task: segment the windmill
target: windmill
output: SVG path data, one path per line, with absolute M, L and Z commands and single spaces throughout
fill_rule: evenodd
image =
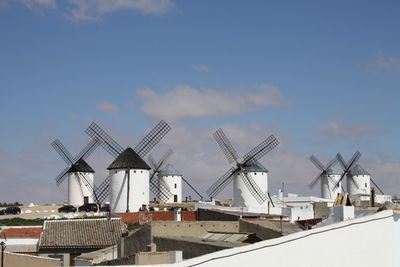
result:
M 149 179 L 152 184 L 159 188 L 162 188 L 162 192 L 161 190 L 159 190 L 155 192 L 151 191 L 157 198 L 158 196 L 159 201 L 164 203 L 165 202 L 173 196 L 168 185 L 159 179 L 160 172 L 161 170 L 164 166 L 173 153 L 173 149 L 169 149 L 159 160 L 157 163 L 156 161 L 152 155 L 149 155 L 148 160 L 149 164 L 152 168 L 152 172 Z
M 109 194 L 111 209 L 116 212 L 129 212 L 131 208 L 136 210 L 149 203 L 149 187 L 152 192 L 156 194 L 168 194 L 168 192 L 162 188 L 157 187 L 153 182 L 149 181 L 149 170 L 151 169 L 142 158 L 170 131 L 171 127 L 164 121 L 160 121 L 133 149 L 129 147 L 125 149 L 120 145 L 98 125 L 93 122 L 85 131 L 88 135 L 99 140 L 99 144 L 115 159 L 108 167 L 109 175 L 97 189 L 96 194 L 102 202 Z
M 257 161 L 273 149 L 279 144 L 278 140 L 272 135 L 251 150 L 243 157 L 243 161 L 239 163 L 239 158 L 238 154 L 225 134 L 222 129 L 219 129 L 212 135 L 224 153 L 229 163 L 235 162 L 236 166 L 232 167 L 209 188 L 206 190 L 207 194 L 212 198 L 219 194 L 227 185 L 234 181 L 233 190 L 234 195 L 233 202 L 234 206 L 249 207 L 261 207 L 269 199 L 274 206 L 268 192 L 268 185 L 267 170 Z
M 341 182 L 336 188 L 336 185 L 340 179 L 341 175 L 334 172 L 332 168 L 338 161 L 336 157 L 327 164 L 323 165 L 313 154 L 310 158 L 310 160 L 320 171 L 316 178 L 308 185 L 311 190 L 317 183 L 319 180 L 321 183 L 321 197 L 327 199 L 335 199 L 338 194 L 341 193 Z
M 157 163 L 151 154 L 148 158 L 148 161 L 153 170 L 149 180 L 157 185 L 164 190 L 160 190 L 158 197 L 160 202 L 167 203 L 174 203 L 182 201 L 182 181 L 188 185 L 202 200 L 203 196 L 184 178 L 182 174 L 177 171 L 171 164 L 166 164 L 167 160 L 173 153 L 172 149 L 169 149 L 160 159 Z M 169 192 L 167 194 L 162 192 Z
M 96 139 L 92 139 L 74 159 L 72 156 L 59 139 L 55 139 L 51 144 L 56 151 L 66 163 L 68 166 L 55 178 L 57 186 L 60 186 L 64 180 L 68 177 L 68 202 L 70 205 L 79 206 L 85 203 L 93 202 L 94 190 L 94 176 L 93 178 L 94 171 L 85 161 L 92 152 L 97 148 L 99 144 Z
M 357 182 L 354 179 L 350 172 L 351 170 L 355 165 L 361 156 L 361 153 L 358 151 L 356 151 L 350 160 L 346 163 L 344 159 L 340 153 L 338 153 L 336 157 L 340 164 L 343 170 L 343 172 L 338 182 L 334 185 L 334 190 L 341 185 L 340 183 L 345 176 L 347 176 L 347 180 L 346 182 L 347 186 L 347 190 L 353 186 L 357 188 L 358 188 Z

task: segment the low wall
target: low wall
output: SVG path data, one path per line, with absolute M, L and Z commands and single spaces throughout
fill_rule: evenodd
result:
M 12 253 L 8 252 L 4 252 L 4 266 L 11 267 L 19 267 L 23 266 L 36 267 L 50 267 L 61 266 L 61 264 L 60 260 L 45 257 L 33 256 L 21 254 Z M 0 263 L 2 259 L 0 254 Z
M 150 220 L 155 221 L 173 221 L 175 220 L 175 216 L 173 211 L 156 211 L 152 212 L 146 211 L 141 211 L 141 212 L 119 213 L 115 213 L 119 216 L 121 216 L 121 221 L 125 222 L 126 223 L 134 224 L 138 223 L 142 225 L 150 221 Z M 181 220 L 184 221 L 195 221 L 196 219 L 196 212 L 194 211 L 182 211 L 181 214 Z
M 121 239 L 121 241 L 118 246 L 119 250 L 119 257 L 121 258 L 131 256 L 138 252 L 142 252 L 147 251 L 147 247 L 150 243 L 151 242 L 150 235 L 150 226 L 148 225 L 144 225 L 138 230 L 132 234 L 128 236 Z
M 206 243 L 194 242 L 177 238 L 159 237 L 154 236 L 153 240 L 157 247 L 157 251 L 182 251 L 183 259 L 188 259 L 204 255 L 218 251 L 231 248 L 227 246 L 223 246 L 215 244 L 210 244 L 210 242 Z
M 215 221 L 201 222 L 197 221 L 193 222 L 158 221 L 152 221 L 153 235 L 156 236 L 177 236 L 198 237 L 200 238 L 206 235 L 208 231 L 221 232 L 239 232 L 239 222 L 225 222 Z
M 264 226 L 246 221 L 241 220 L 239 223 L 239 231 L 242 232 L 254 233 L 256 236 L 263 240 L 265 240 L 280 237 L 282 236 L 281 232 L 273 229 L 264 227 Z

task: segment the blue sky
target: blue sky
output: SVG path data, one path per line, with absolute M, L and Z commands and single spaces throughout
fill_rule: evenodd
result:
M 1 201 L 62 202 L 66 196 L 65 185 L 57 189 L 53 179 L 65 165 L 49 145 L 53 139 L 60 138 L 75 155 L 89 139 L 83 132 L 92 120 L 96 121 L 125 146 L 134 146 L 149 128 L 160 119 L 166 119 L 174 129 L 154 153 L 157 158 L 168 146 L 176 151 L 171 161 L 202 192 L 230 167 L 210 135 L 219 127 L 223 128 L 242 155 L 269 135 L 276 134 L 282 144 L 262 161 L 270 170 L 270 192 L 275 194 L 281 183 L 285 182 L 290 191 L 302 194 L 318 194 L 318 190 L 310 191 L 307 185 L 318 172 L 307 159 L 312 153 L 326 162 L 340 150 L 348 159 L 357 148 L 363 155 L 360 162 L 389 194 L 399 193 L 400 155 L 398 116 L 400 112 L 398 85 L 400 81 L 400 22 L 398 1 L 215 1 L 138 1 L 132 0 L 108 1 L 0 0 L 0 87 L 2 98 L 1 111 L 0 174 Z M 95 167 L 100 182 L 111 159 L 99 149 L 89 161 Z M 5 190 L 10 184 L 15 190 Z

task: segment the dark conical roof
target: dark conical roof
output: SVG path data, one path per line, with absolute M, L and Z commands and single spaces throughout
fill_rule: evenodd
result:
M 167 164 L 161 171 L 161 173 L 160 171 L 161 176 L 182 176 L 182 174 L 178 173 L 180 172 L 176 170 L 172 164 Z
M 109 166 L 107 169 L 151 169 L 149 165 L 131 148 L 129 147 L 123 151 Z
M 364 169 L 361 165 L 358 164 L 354 166 L 350 171 L 351 175 L 370 175 L 370 173 Z
M 73 164 L 67 172 L 69 173 L 80 172 L 94 173 L 95 172 L 88 164 L 88 163 L 81 158 L 74 164 Z

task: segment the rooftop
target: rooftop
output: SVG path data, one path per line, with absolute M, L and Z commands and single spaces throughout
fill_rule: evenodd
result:
M 65 220 L 45 221 L 42 237 L 40 238 L 39 247 L 41 249 L 68 248 L 102 248 L 116 244 L 126 231 L 125 225 L 119 220 L 95 219 L 79 219 L 75 220 Z
M 41 226 L 39 227 L 13 227 L 7 228 L 0 232 L 0 236 L 3 237 L 4 234 L 8 239 L 13 238 L 39 238 L 41 233 L 42 233 L 42 228 Z
M 160 171 L 161 176 L 181 176 L 181 174 L 176 170 L 172 164 L 167 164 L 161 171 L 161 173 Z
M 68 173 L 80 172 L 93 173 L 95 172 L 89 165 L 87 162 L 82 159 L 79 159 L 76 163 L 72 165 L 70 169 L 69 168 Z
M 107 169 L 147 169 L 147 170 L 151 169 L 149 165 L 131 148 L 129 147 L 123 151 L 109 166 Z
M 370 175 L 370 173 L 364 169 L 361 165 L 357 164 L 351 169 L 351 172 L 350 170 L 351 175 Z

